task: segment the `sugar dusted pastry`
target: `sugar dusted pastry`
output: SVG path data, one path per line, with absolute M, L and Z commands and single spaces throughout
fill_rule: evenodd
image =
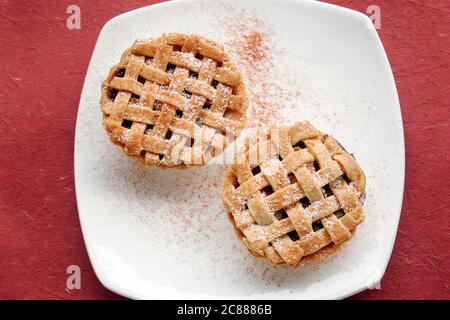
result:
M 302 262 L 315 260 L 333 251 L 342 243 L 350 239 L 356 228 L 364 219 L 362 206 L 365 196 L 365 176 L 354 157 L 350 154 L 332 137 L 317 130 L 309 122 L 300 122 L 287 127 L 273 128 L 266 133 L 259 135 L 254 143 L 247 143 L 237 159 L 237 163 L 231 166 L 226 174 L 222 199 L 239 238 L 246 246 L 252 255 L 263 258 L 276 265 L 288 264 L 296 267 Z
M 221 153 L 226 146 L 235 139 L 246 124 L 247 97 L 245 88 L 240 72 L 220 45 L 201 36 L 170 33 L 153 40 L 139 40 L 124 52 L 119 63 L 112 67 L 108 76 L 101 86 L 101 110 L 103 114 L 103 125 L 113 143 L 119 145 L 127 155 L 138 159 L 146 165 L 153 165 L 165 167 L 183 167 L 193 165 L 203 165 L 211 158 Z

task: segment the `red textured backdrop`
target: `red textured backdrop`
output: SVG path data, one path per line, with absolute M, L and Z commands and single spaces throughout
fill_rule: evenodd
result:
M 117 1 L 14 1 L 0 0 L 0 166 L 0 298 L 19 299 L 114 299 L 119 297 L 102 286 L 94 274 L 87 255 L 80 230 L 74 191 L 73 170 L 73 151 L 74 129 L 80 94 L 87 66 L 99 32 L 105 22 L 116 15 L 157 1 L 132 0 L 125 3 Z M 381 28 L 379 32 L 391 62 L 399 92 L 404 122 L 407 161 L 405 190 L 402 214 L 395 248 L 380 290 L 366 291 L 355 296 L 356 299 L 416 299 L 421 298 L 450 299 L 450 210 L 449 206 L 450 178 L 448 167 L 449 154 L 450 32 L 450 2 L 438 0 L 331 0 L 331 2 L 365 12 L 369 5 L 376 4 L 381 8 Z M 82 290 L 65 289 L 67 265 L 78 264 L 82 270 Z M 81 8 L 82 30 L 69 31 L 66 26 L 66 7 L 75 3 Z

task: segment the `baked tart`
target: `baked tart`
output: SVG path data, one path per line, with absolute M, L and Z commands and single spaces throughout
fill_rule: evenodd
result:
M 184 167 L 194 165 L 204 165 L 213 157 L 221 153 L 228 144 L 235 140 L 239 133 L 246 125 L 247 96 L 242 77 L 237 67 L 233 64 L 221 45 L 201 36 L 176 33 L 167 33 L 156 39 L 146 40 L 138 40 L 124 52 L 119 63 L 111 68 L 108 76 L 101 85 L 101 110 L 103 114 L 103 125 L 112 142 L 122 148 L 126 155 L 139 159 L 144 165 L 167 167 Z
M 334 138 L 316 129 L 308 122 L 300 122 L 289 126 L 277 127 L 255 135 L 253 143 L 248 141 L 237 157 L 236 163 L 231 166 L 226 174 L 222 199 L 239 238 L 246 246 L 252 255 L 263 258 L 275 265 L 287 264 L 295 267 L 304 262 L 311 262 L 333 251 L 341 244 L 351 238 L 356 228 L 364 219 L 362 206 L 365 198 L 365 176 L 353 155 L 349 154 Z

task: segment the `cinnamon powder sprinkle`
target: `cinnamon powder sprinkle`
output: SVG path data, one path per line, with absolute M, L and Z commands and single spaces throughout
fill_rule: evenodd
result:
M 245 79 L 249 99 L 248 122 L 248 127 L 267 127 L 279 124 L 283 121 L 282 112 L 284 104 L 289 100 L 295 99 L 299 94 L 295 87 L 288 80 L 284 79 L 282 73 L 277 70 L 274 59 L 273 49 L 275 45 L 273 39 L 273 32 L 265 26 L 263 20 L 253 16 L 246 12 L 242 12 L 221 22 L 226 36 L 224 40 L 227 50 L 237 63 Z

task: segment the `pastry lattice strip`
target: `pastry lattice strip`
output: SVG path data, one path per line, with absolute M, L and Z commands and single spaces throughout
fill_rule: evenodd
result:
M 306 121 L 292 126 L 272 129 L 267 138 L 249 147 L 239 160 L 239 164 L 233 165 L 226 179 L 224 192 L 222 196 L 226 207 L 230 210 L 233 220 L 241 235 L 241 239 L 253 254 L 266 257 L 274 264 L 287 263 L 296 266 L 303 257 L 312 255 L 331 244 L 337 245 L 349 239 L 352 235 L 352 231 L 363 219 L 362 202 L 365 186 L 364 175 L 353 157 L 346 152 L 332 137 L 322 134 Z
M 203 164 L 211 157 L 221 152 L 228 142 L 227 137 L 234 137 L 245 126 L 246 96 L 241 77 L 236 68 L 228 59 L 222 48 L 213 42 L 195 35 L 190 36 L 179 34 L 167 34 L 156 40 L 138 41 L 124 53 L 119 64 L 111 69 L 109 78 L 103 83 L 102 110 L 105 115 L 104 124 L 113 142 L 121 144 L 128 155 L 137 156 L 142 155 L 144 162 L 149 165 L 158 164 L 169 166 L 181 164 Z

